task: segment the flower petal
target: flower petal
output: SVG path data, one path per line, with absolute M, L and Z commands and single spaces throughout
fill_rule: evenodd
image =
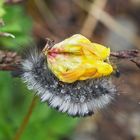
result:
M 98 78 L 104 76 L 110 75 L 112 73 L 113 69 L 111 65 L 107 62 L 104 62 L 104 60 L 108 59 L 110 54 L 110 49 L 105 47 L 102 45 L 95 43 L 90 42 L 88 39 L 83 36 L 79 34 L 77 34 L 61 42 L 56 44 L 50 49 L 43 52 L 47 57 L 48 65 L 50 69 L 56 76 L 59 80 L 67 83 L 71 83 L 76 81 L 79 80 L 84 80 L 92 78 Z
M 95 54 L 103 60 L 107 59 L 108 56 L 109 58 L 110 52 L 110 48 L 107 48 L 102 45 L 96 43 L 92 43 L 94 47 L 93 48 Z

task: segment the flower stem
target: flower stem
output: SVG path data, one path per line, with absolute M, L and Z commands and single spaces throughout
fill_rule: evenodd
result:
M 23 133 L 25 129 L 25 128 L 27 125 L 32 114 L 33 110 L 35 107 L 37 99 L 37 97 L 35 96 L 32 101 L 28 111 L 25 117 L 24 118 L 22 123 L 21 124 L 21 125 L 18 130 L 13 140 L 20 140 L 21 136 Z

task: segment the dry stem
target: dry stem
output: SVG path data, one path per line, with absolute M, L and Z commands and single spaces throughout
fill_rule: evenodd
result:
M 0 70 L 16 70 L 17 69 L 17 65 L 20 64 L 21 58 L 16 52 L 4 51 L 0 50 Z
M 98 22 L 98 20 L 90 14 L 89 13 L 85 21 L 81 30 L 81 34 L 82 34 L 89 38 L 91 37 L 94 30 L 95 29 Z M 97 12 L 96 9 L 98 6 L 98 9 L 102 10 L 102 8 L 103 10 L 107 2 L 107 0 L 95 0 L 92 4 L 90 10 L 90 11 L 94 13 L 95 12 Z M 100 10 L 99 12 L 97 13 L 97 17 L 100 18 L 101 14 Z
M 35 108 L 36 102 L 37 101 L 37 97 L 35 96 L 32 101 L 28 111 L 25 117 L 24 118 L 22 123 L 21 124 L 21 125 L 18 130 L 13 140 L 20 140 L 21 137 L 23 132 L 24 131 L 26 126 L 27 126 L 28 123 L 34 108 Z
M 20 56 L 15 52 L 5 51 L 1 51 L 0 49 L 0 70 L 7 71 L 13 71 L 18 70 L 18 65 L 20 64 L 21 60 L 21 56 Z M 122 59 L 128 59 L 134 63 L 139 67 L 140 66 L 140 62 L 139 58 L 140 56 L 140 52 L 137 50 L 125 50 L 123 51 L 111 52 L 111 54 L 110 55 L 117 58 Z

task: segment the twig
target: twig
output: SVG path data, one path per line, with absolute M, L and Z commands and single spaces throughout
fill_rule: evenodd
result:
M 21 57 L 15 52 L 5 51 L 0 50 L 0 70 L 16 70 L 18 65 L 18 63 L 19 65 L 21 61 Z
M 82 34 L 89 38 L 91 37 L 94 30 L 98 22 L 98 19 L 94 17 L 89 13 L 91 12 L 89 12 L 88 16 L 87 16 L 82 28 L 81 29 L 81 34 Z M 107 0 L 95 0 L 91 5 L 90 11 L 95 12 L 97 12 L 96 9 L 97 6 L 98 8 L 98 9 L 102 10 L 102 8 L 103 10 L 107 2 Z M 101 12 L 98 12 L 97 14 L 98 18 L 100 18 L 101 14 Z
M 0 49 L 0 70 L 9 71 L 14 71 L 19 69 L 18 66 L 20 64 L 21 60 L 21 56 L 19 56 L 16 52 L 2 51 Z M 111 54 L 110 55 L 117 58 L 122 59 L 128 59 L 134 63 L 139 67 L 140 67 L 140 51 L 138 50 L 122 50 L 124 51 L 111 52 Z M 138 60 L 136 59 L 137 57 L 138 59 Z
M 140 60 L 138 60 L 132 59 L 131 61 L 134 62 L 140 69 Z
M 137 50 L 123 50 L 125 51 L 111 52 L 111 56 L 118 57 L 116 58 L 129 59 L 134 58 L 139 56 L 139 51 Z
M 13 34 L 5 32 L 0 32 L 0 36 L 3 37 L 8 37 L 15 38 L 15 36 Z
M 135 63 L 140 69 L 140 52 L 137 50 L 125 50 L 123 51 L 113 52 L 112 51 L 110 55 L 114 57 L 116 57 L 120 59 L 128 59 L 132 62 Z
M 15 38 L 15 36 L 13 34 L 5 32 L 0 32 L 0 36 L 3 37 L 10 37 Z
M 32 101 L 28 111 L 26 115 L 23 120 L 23 121 L 16 134 L 13 140 L 20 140 L 22 134 L 25 129 L 25 127 L 26 127 L 28 123 L 34 108 L 35 108 L 36 103 L 37 99 L 37 96 L 35 96 Z

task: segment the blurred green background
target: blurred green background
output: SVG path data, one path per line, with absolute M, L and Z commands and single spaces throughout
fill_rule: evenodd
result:
M 33 94 L 29 91 L 26 88 L 20 79 L 16 78 L 13 79 L 10 74 L 11 73 L 5 72 L 0 72 L 0 96 L 1 100 L 0 105 L 0 140 L 11 140 L 21 123 L 25 114 L 26 114 L 31 103 L 33 98 Z M 72 131 L 76 124 L 78 120 L 67 116 L 56 111 L 50 108 L 48 108 L 47 104 L 43 103 L 42 103 L 38 100 L 35 108 L 28 124 L 22 137 L 22 140 L 28 140 L 32 139 L 37 140 L 41 139 L 42 140 L 58 140 L 66 137 L 71 135 Z

